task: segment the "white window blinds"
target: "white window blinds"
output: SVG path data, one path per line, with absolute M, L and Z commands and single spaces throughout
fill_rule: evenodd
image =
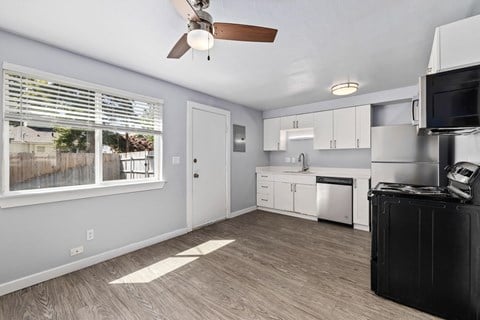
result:
M 162 132 L 162 104 L 158 101 L 151 101 L 129 97 L 127 93 L 123 95 L 113 94 L 105 90 L 99 90 L 97 86 L 92 86 L 92 89 L 70 83 L 49 80 L 9 70 L 4 70 L 4 120 L 21 121 L 35 121 L 86 128 L 98 128 L 114 130 L 124 130 L 158 134 Z

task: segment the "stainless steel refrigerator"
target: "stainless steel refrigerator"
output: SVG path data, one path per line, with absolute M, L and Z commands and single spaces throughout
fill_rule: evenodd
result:
M 372 127 L 371 131 L 372 135 L 371 142 L 372 162 L 371 166 L 372 172 L 372 187 L 374 187 L 380 182 L 391 182 L 435 186 L 439 185 L 439 136 L 417 135 L 417 127 L 410 125 L 397 125 L 395 126 L 386 126 Z

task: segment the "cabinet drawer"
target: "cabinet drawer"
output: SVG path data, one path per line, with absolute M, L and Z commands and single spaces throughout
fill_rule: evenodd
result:
M 273 194 L 266 195 L 262 194 L 257 194 L 257 206 L 265 207 L 269 208 L 273 208 Z
M 260 194 L 265 194 L 270 195 L 268 194 L 273 194 L 273 182 L 267 181 L 257 181 L 257 193 Z
M 273 176 L 269 174 L 267 174 L 257 173 L 257 181 L 273 181 Z

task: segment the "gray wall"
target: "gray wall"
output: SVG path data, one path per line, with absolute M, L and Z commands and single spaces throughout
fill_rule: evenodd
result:
M 313 167 L 324 167 L 347 168 L 370 168 L 371 162 L 371 158 L 370 149 L 354 150 L 313 150 L 313 139 L 308 140 L 288 140 L 287 145 L 287 151 L 274 152 L 270 152 L 270 165 L 290 166 L 295 167 L 300 167 L 301 165 L 298 161 L 298 157 L 301 152 L 305 153 L 308 164 Z M 285 157 L 295 158 L 295 163 L 287 163 Z
M 390 103 L 397 101 L 405 101 L 410 99 L 418 94 L 418 86 L 416 85 L 389 90 L 388 90 L 365 94 L 359 94 L 341 98 L 337 98 L 332 100 L 317 102 L 309 104 L 295 106 L 279 109 L 265 111 L 262 116 L 265 118 L 270 118 L 321 111 L 339 108 L 370 104 L 376 104 L 380 105 Z
M 268 164 L 268 155 L 262 151 L 263 121 L 260 112 L 133 72 L 4 32 L 0 30 L 0 62 L 9 62 L 136 93 L 164 99 L 164 174 L 168 183 L 164 189 L 151 191 L 7 209 L 0 209 L 0 284 L 93 255 L 186 227 L 186 166 L 185 162 L 186 148 L 186 101 L 190 100 L 230 110 L 233 123 L 247 126 L 247 153 L 232 153 L 232 193 L 231 210 L 236 211 L 255 205 L 255 166 Z M 85 253 L 75 258 L 69 257 L 69 248 L 85 244 Z M 85 243 L 85 231 L 90 228 L 95 228 L 95 240 Z M 181 156 L 181 164 L 174 167 L 171 163 L 171 156 Z

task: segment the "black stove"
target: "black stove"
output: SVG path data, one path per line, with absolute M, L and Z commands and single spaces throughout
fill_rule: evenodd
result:
M 480 320 L 480 165 L 467 162 L 460 162 L 446 169 L 449 182 L 447 187 L 427 186 L 382 182 L 369 192 L 371 211 L 372 235 L 371 277 L 371 288 L 378 295 L 447 319 L 470 320 Z
M 446 187 L 432 186 L 414 185 L 406 184 L 392 183 L 380 182 L 372 191 L 371 189 L 371 194 L 378 194 L 382 193 L 389 194 L 393 196 L 405 196 L 413 198 L 435 199 L 440 200 L 460 202 L 466 202 L 467 200 L 453 193 Z
M 474 204 L 475 205 L 480 205 L 480 165 L 467 162 L 460 162 L 452 166 L 445 168 L 447 172 L 447 177 L 449 182 L 447 187 L 413 185 L 396 183 L 380 182 L 375 188 L 370 191 L 370 195 L 379 194 L 387 194 L 400 196 L 408 196 L 417 198 L 434 199 L 440 200 Z

